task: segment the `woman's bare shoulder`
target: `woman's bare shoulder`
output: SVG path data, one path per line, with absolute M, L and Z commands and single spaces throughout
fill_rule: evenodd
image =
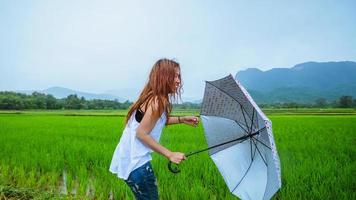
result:
M 160 116 L 165 110 L 165 109 L 167 105 L 167 101 L 166 103 L 165 99 L 161 98 L 158 96 L 153 96 L 147 103 L 146 110 L 148 109 L 152 109 L 152 111 Z

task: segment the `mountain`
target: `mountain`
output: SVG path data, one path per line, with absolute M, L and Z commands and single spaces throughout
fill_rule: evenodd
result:
M 96 94 L 78 91 L 72 90 L 67 88 L 59 87 L 50 87 L 50 88 L 43 90 L 18 90 L 15 92 L 19 92 L 27 94 L 32 94 L 32 92 L 36 91 L 41 93 L 50 94 L 57 98 L 64 98 L 71 94 L 77 94 L 78 97 L 83 97 L 88 100 L 95 99 L 109 100 L 113 100 L 117 99 L 120 102 L 124 102 L 127 100 L 126 99 L 110 94 L 106 93 Z
M 298 64 L 291 68 L 276 68 L 266 71 L 262 71 L 256 68 L 251 68 L 237 73 L 235 78 L 239 80 L 249 91 L 258 103 L 282 103 L 287 102 L 308 103 L 312 103 L 318 98 L 324 98 L 330 101 L 336 100 L 338 98 L 343 95 L 348 95 L 356 97 L 356 62 L 348 61 L 341 62 L 309 62 Z
M 132 102 L 136 100 L 138 97 L 141 91 L 135 88 L 136 89 L 128 88 L 121 88 L 123 89 L 109 90 L 103 92 L 105 93 L 114 95 L 119 96 L 128 100 Z

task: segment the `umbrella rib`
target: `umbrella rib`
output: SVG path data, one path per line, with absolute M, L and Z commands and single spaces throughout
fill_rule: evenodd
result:
M 266 166 L 267 166 L 267 163 L 261 153 L 256 144 L 254 140 L 253 141 L 253 142 L 256 148 L 262 159 Z M 254 138 L 253 137 L 253 139 L 254 139 Z
M 252 132 L 252 127 L 254 122 L 253 119 L 254 121 L 255 108 L 253 108 L 252 118 L 251 121 L 250 132 Z
M 250 151 L 251 157 L 251 161 L 253 161 L 252 150 L 252 141 L 250 139 Z
M 266 144 L 261 141 L 255 137 L 252 138 L 259 142 L 263 145 L 270 149 L 273 149 L 270 147 Z M 264 129 L 266 129 L 266 127 L 264 127 L 255 132 L 259 132 L 263 130 Z
M 267 145 L 261 141 L 254 137 L 253 139 L 254 139 L 266 147 L 271 150 L 272 148 Z
M 210 82 L 208 81 L 205 82 L 208 83 L 213 86 L 217 89 L 221 91 L 236 101 L 245 111 L 247 114 L 247 111 L 243 108 L 241 103 L 239 101 L 229 94 L 224 90 L 216 86 Z M 238 84 L 237 86 L 239 87 Z M 249 115 L 248 117 L 250 118 Z
M 260 129 L 255 132 L 259 132 L 263 130 L 264 129 L 266 129 L 265 125 L 264 127 L 263 127 Z
M 241 111 L 246 125 L 248 126 L 247 123 L 246 119 L 242 105 L 240 104 Z M 248 134 L 248 133 L 247 132 L 247 134 Z
M 256 152 L 256 148 L 253 149 L 254 150 L 253 155 L 253 160 L 254 160 Z M 252 137 L 251 139 L 251 144 L 253 144 Z M 250 147 L 252 148 L 252 146 Z
M 238 121 L 234 120 L 245 132 L 248 136 L 249 133 L 248 130 L 247 130 L 241 125 L 240 124 Z
M 237 141 L 239 141 L 235 144 L 241 143 L 250 138 L 250 136 L 249 135 L 245 135 L 245 136 L 239 138 L 226 142 L 221 143 L 207 148 L 202 150 L 190 153 L 185 156 L 187 157 L 193 155 L 197 153 L 199 153 L 203 151 L 209 150 L 217 147 L 222 146 L 226 144 L 231 143 Z M 214 153 L 219 153 L 217 152 L 219 151 L 215 152 L 211 154 L 210 155 L 210 156 L 216 154 Z M 256 132 L 255 134 L 257 134 Z
M 257 127 L 259 127 L 259 119 L 257 114 L 256 119 Z M 257 110 L 256 111 L 257 113 Z
M 241 183 L 247 174 L 251 167 L 253 162 L 253 159 L 252 159 L 247 170 L 246 171 L 243 176 L 231 192 L 232 194 L 234 192 Z M 255 151 L 254 154 L 252 158 L 256 157 L 255 156 Z

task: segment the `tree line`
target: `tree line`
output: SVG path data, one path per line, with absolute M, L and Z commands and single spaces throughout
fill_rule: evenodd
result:
M 51 109 L 55 110 L 64 109 L 90 109 L 94 110 L 105 109 L 126 109 L 133 103 L 128 101 L 122 103 L 117 100 L 103 100 L 99 99 L 87 100 L 83 97 L 79 97 L 75 94 L 68 95 L 66 98 L 56 99 L 53 95 L 49 94 L 45 94 L 37 92 L 34 92 L 30 95 L 19 93 L 6 91 L 4 92 L 0 92 L 0 109 L 7 110 L 12 110 L 35 109 Z
M 30 95 L 8 91 L 0 92 L 0 110 L 12 110 L 35 109 L 50 109 L 54 110 L 65 109 L 85 109 L 94 110 L 127 109 L 131 106 L 132 102 L 128 101 L 122 103 L 117 100 L 105 100 L 97 99 L 87 100 L 83 97 L 79 97 L 75 94 L 68 95 L 66 98 L 56 99 L 53 95 L 36 92 L 34 92 Z M 284 103 L 264 104 L 262 103 L 258 105 L 263 108 L 356 108 L 356 100 L 351 96 L 342 96 L 338 99 L 333 101 L 329 101 L 323 98 L 316 99 L 314 103 L 296 103 L 292 102 Z M 180 104 L 173 104 L 173 109 L 198 109 L 202 108 L 200 103 L 185 102 Z
M 356 99 L 355 99 L 351 96 L 344 95 L 346 96 L 342 96 L 335 100 L 331 101 L 324 98 L 320 98 L 316 99 L 313 103 L 305 103 L 287 102 L 283 103 L 265 104 L 258 104 L 263 108 L 356 108 Z

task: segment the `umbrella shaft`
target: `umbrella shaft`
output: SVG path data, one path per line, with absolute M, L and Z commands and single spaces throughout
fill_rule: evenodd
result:
M 242 141 L 252 137 L 260 133 L 259 132 L 258 130 L 257 132 L 256 132 L 252 134 L 246 135 L 236 139 L 226 142 L 222 143 L 209 147 L 205 149 L 200 150 L 193 152 L 191 152 L 185 155 L 187 157 L 192 156 L 192 155 L 200 153 L 214 148 L 230 143 L 238 141 Z

